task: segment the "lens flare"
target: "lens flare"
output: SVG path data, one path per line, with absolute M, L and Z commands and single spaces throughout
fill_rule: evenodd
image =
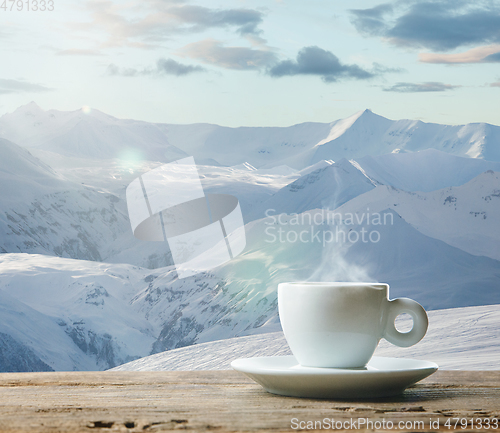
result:
M 130 171 L 132 171 L 140 167 L 144 162 L 144 157 L 142 152 L 137 149 L 129 148 L 124 150 L 120 153 L 118 157 L 121 168 Z

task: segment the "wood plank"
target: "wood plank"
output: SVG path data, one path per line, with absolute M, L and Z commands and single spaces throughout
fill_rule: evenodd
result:
M 474 429 L 448 429 L 443 425 L 447 418 L 500 418 L 500 371 L 439 371 L 405 392 L 402 396 L 374 401 L 340 401 L 305 399 L 277 396 L 267 393 L 258 385 L 240 373 L 233 371 L 176 371 L 172 372 L 66 372 L 44 373 L 0 373 L 0 432 L 27 432 L 162 431 L 185 429 L 200 431 L 292 431 L 291 420 L 306 421 L 366 419 L 372 422 L 386 420 L 396 424 L 400 421 L 424 421 L 424 429 L 417 428 L 407 429 L 413 431 L 436 431 L 429 427 L 429 420 L 440 420 L 440 430 L 474 431 Z

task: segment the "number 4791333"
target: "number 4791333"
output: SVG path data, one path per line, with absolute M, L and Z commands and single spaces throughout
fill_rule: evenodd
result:
M 0 11 L 12 12 L 15 11 L 21 12 L 22 11 L 42 11 L 54 11 L 54 0 L 0 0 Z

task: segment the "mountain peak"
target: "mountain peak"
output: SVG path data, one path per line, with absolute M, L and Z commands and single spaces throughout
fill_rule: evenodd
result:
M 375 113 L 370 109 L 369 110 L 368 108 L 358 112 L 346 119 L 344 120 L 351 119 L 353 120 L 352 124 L 353 124 L 359 121 L 383 120 L 387 121 L 388 119 L 382 116 Z
M 381 121 L 384 122 L 392 122 L 385 118 L 374 113 L 369 109 L 365 109 L 346 118 L 338 120 L 332 123 L 332 127 L 328 136 L 317 144 L 316 146 L 320 146 L 336 139 L 341 136 L 352 127 L 356 124 L 368 125 L 366 127 L 371 127 L 376 123 Z
M 37 102 L 32 101 L 28 103 L 19 107 L 12 112 L 11 113 L 7 113 L 7 115 L 22 116 L 22 117 L 27 116 L 32 116 L 34 117 L 40 114 L 44 113 L 46 112 L 35 103 Z
M 355 113 L 352 115 L 338 121 L 335 123 L 341 123 L 346 126 L 351 126 L 359 120 L 362 119 L 368 119 L 371 115 L 375 114 L 369 109 L 365 109 Z
M 34 101 L 30 101 L 30 102 L 17 108 L 15 111 L 27 111 L 31 110 L 38 111 L 45 111 Z
M 357 118 L 356 119 L 361 117 L 364 116 L 366 117 L 372 115 L 370 114 L 374 114 L 371 109 L 367 108 L 365 109 L 360 111 L 349 117 L 355 118 Z

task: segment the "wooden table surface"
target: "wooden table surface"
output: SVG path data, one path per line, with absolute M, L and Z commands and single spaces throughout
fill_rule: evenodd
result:
M 393 422 L 393 430 L 398 430 L 399 422 L 407 423 L 405 431 L 426 432 L 439 430 L 448 431 L 486 431 L 476 428 L 477 419 L 490 419 L 490 432 L 500 431 L 500 424 L 495 430 L 493 419 L 500 419 L 500 371 L 478 372 L 452 371 L 440 371 L 412 387 L 399 397 L 369 401 L 343 401 L 304 399 L 278 396 L 266 393 L 261 387 L 240 373 L 233 371 L 175 371 L 169 372 L 67 372 L 45 373 L 0 373 L 0 432 L 76 432 L 117 431 L 152 432 L 182 429 L 197 431 L 296 431 L 300 428 L 322 424 L 323 429 L 339 421 L 346 422 L 349 430 L 364 431 L 385 430 L 376 428 L 379 424 L 368 424 L 368 429 L 361 423 L 378 422 L 387 427 Z M 470 418 L 476 421 L 474 427 L 470 427 Z M 467 418 L 467 428 L 460 427 Z M 423 425 L 414 421 L 424 421 Z

